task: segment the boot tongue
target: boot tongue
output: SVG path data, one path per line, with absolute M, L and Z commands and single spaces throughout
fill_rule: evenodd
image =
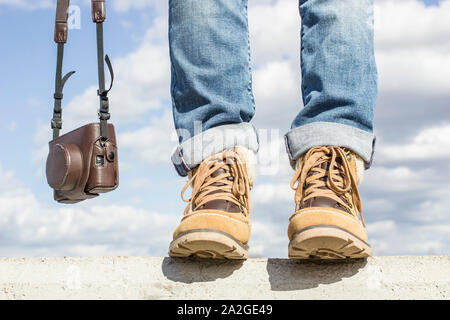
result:
M 196 210 L 211 209 L 223 211 L 236 213 L 241 212 L 241 210 L 238 206 L 233 203 L 226 200 L 216 199 L 218 200 L 212 200 L 204 204 L 200 207 L 196 208 Z M 227 172 L 228 171 L 222 168 L 215 171 L 215 172 L 211 174 L 211 177 L 216 177 Z M 218 186 L 222 186 L 225 184 L 218 182 L 215 183 L 211 185 Z M 234 178 L 231 176 L 227 178 L 230 181 L 234 181 Z M 211 194 L 218 193 L 222 192 L 218 190 L 218 191 L 211 192 Z
M 341 205 L 336 201 L 328 197 L 313 197 L 315 198 L 308 199 L 300 208 L 314 207 L 337 208 L 341 209 Z M 328 171 L 330 166 L 330 162 L 327 161 L 317 166 L 318 167 L 327 171 Z M 309 177 L 313 175 L 318 174 L 312 170 L 306 175 Z M 320 178 L 320 180 L 326 183 L 328 179 L 328 175 L 324 177 Z M 339 157 L 337 160 L 338 163 L 342 163 L 342 161 Z M 328 188 L 324 186 L 319 189 L 327 190 Z

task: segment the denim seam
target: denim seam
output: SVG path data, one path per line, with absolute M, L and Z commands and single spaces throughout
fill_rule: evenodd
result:
M 303 58 L 304 44 L 303 40 L 304 34 L 303 19 L 302 12 L 300 7 L 301 5 L 299 0 L 299 13 L 302 23 L 301 21 L 300 32 L 300 68 L 301 76 L 302 84 L 301 82 L 302 100 L 304 105 L 305 103 L 305 98 L 304 100 L 306 90 L 305 85 L 306 85 L 304 79 L 304 71 L 303 73 L 304 67 Z
M 248 20 L 248 2 L 246 1 L 244 8 L 245 22 L 246 20 L 247 35 L 248 55 L 248 69 L 249 81 L 247 89 L 249 97 L 252 103 L 253 110 L 255 110 L 255 100 L 252 88 L 252 74 L 251 57 L 250 36 Z

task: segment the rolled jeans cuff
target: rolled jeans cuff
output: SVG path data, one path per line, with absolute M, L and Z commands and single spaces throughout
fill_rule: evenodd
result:
M 373 134 L 355 127 L 338 123 L 324 122 L 314 122 L 296 128 L 291 130 L 284 136 L 285 140 L 286 148 L 292 167 L 295 168 L 295 162 L 299 157 L 313 147 L 322 146 L 336 146 L 348 148 L 357 154 L 364 160 L 366 169 L 370 168 L 372 164 L 375 150 L 375 144 L 376 138 Z
M 171 159 L 174 166 L 180 176 L 187 176 L 188 172 L 195 168 L 204 160 L 210 156 L 233 148 L 237 146 L 244 147 L 256 153 L 259 148 L 259 141 L 257 132 L 254 126 L 249 123 L 240 123 L 238 124 L 231 124 L 214 127 L 194 136 L 180 144 L 173 153 Z

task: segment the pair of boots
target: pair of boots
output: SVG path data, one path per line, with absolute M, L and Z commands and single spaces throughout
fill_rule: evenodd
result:
M 296 162 L 296 171 L 291 181 L 291 188 L 295 190 L 295 211 L 290 218 L 288 230 L 289 243 L 288 252 L 289 257 L 295 259 L 308 259 L 313 258 L 330 259 L 363 258 L 371 255 L 371 250 L 368 244 L 358 188 L 364 169 L 364 161 L 348 149 L 333 146 L 313 147 Z M 184 257 L 195 256 L 205 258 L 234 259 L 247 259 L 249 251 L 248 242 L 250 238 L 251 228 L 250 224 L 251 212 L 250 193 L 254 180 L 254 176 L 248 150 L 239 147 L 212 156 L 204 160 L 197 168 L 190 172 L 190 178 L 182 191 L 182 199 L 188 203 L 180 224 L 175 230 L 169 250 L 170 257 Z M 183 193 L 192 186 L 192 197 L 186 200 Z

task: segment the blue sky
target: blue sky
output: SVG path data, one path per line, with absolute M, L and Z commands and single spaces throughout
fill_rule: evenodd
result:
M 119 143 L 120 189 L 95 199 L 70 207 L 54 203 L 44 173 L 47 143 L 51 136 L 49 124 L 52 113 L 56 51 L 53 34 L 55 12 L 51 1 L 0 0 L 0 36 L 3 44 L 0 62 L 0 106 L 2 113 L 0 120 L 0 221 L 0 256 L 52 256 L 75 255 L 165 255 L 173 230 L 181 217 L 185 206 L 179 195 L 185 181 L 175 174 L 168 158 L 175 144 L 171 116 L 167 38 L 167 0 L 151 0 L 135 2 L 123 0 L 108 0 L 108 19 L 105 25 L 105 49 L 112 59 L 117 81 L 111 93 L 112 122 L 116 125 Z M 448 254 L 450 250 L 450 218 L 448 214 L 450 203 L 450 145 L 447 138 L 450 133 L 449 99 L 450 95 L 450 1 L 375 0 L 376 53 L 380 76 L 380 94 L 376 111 L 375 125 L 379 143 L 374 168 L 367 172 L 361 190 L 369 236 L 375 254 L 386 255 L 427 254 Z M 254 122 L 260 129 L 279 130 L 280 138 L 298 110 L 300 101 L 299 78 L 298 35 L 300 20 L 293 0 L 249 0 L 249 13 L 257 111 Z M 275 172 L 261 171 L 252 194 L 254 203 L 251 254 L 255 256 L 287 257 L 287 223 L 293 204 L 289 183 L 292 173 L 279 140 L 274 138 L 262 151 L 278 153 Z M 64 71 L 78 71 L 66 84 L 63 116 L 64 132 L 96 119 L 97 103 L 95 92 L 97 78 L 96 69 L 95 27 L 91 20 L 88 0 L 71 1 L 81 9 L 81 28 L 70 30 L 64 63 Z M 279 27 L 270 29 L 264 21 L 279 18 Z M 280 112 L 273 115 L 274 102 L 282 104 Z M 277 87 L 273 79 L 283 79 L 284 87 Z

